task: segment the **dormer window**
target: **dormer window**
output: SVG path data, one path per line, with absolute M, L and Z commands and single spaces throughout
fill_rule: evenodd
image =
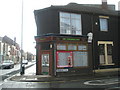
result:
M 81 19 L 81 15 L 80 14 L 68 13 L 64 12 L 60 12 L 60 34 L 64 34 L 77 35 L 82 35 L 82 30 Z

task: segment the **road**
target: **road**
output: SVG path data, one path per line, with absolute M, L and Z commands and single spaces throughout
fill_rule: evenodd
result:
M 0 86 L 3 85 L 5 79 L 14 75 L 18 73 L 19 73 L 20 69 L 20 64 L 17 64 L 13 67 L 15 68 L 9 69 L 0 69 Z M 36 63 L 34 62 L 28 62 L 28 64 L 24 66 L 27 68 L 28 68 Z
M 10 73 L 14 71 L 16 71 L 20 69 L 20 64 L 17 64 L 13 67 L 15 68 L 9 69 L 0 69 L 0 75 L 2 75 L 2 76 Z M 25 67 L 29 66 L 35 62 L 28 62 L 27 66 L 26 64 Z
M 11 88 L 20 88 L 18 89 L 23 88 L 20 90 L 24 90 L 22 89 L 25 88 L 25 90 L 32 88 L 34 90 L 36 88 L 87 88 L 85 89 L 89 88 L 93 88 L 93 90 L 97 90 L 95 89 L 94 88 L 99 88 L 100 88 L 102 89 L 103 90 L 105 90 L 106 89 L 103 89 L 101 88 L 103 88 L 105 88 L 107 89 L 108 88 L 119 87 L 118 84 L 119 83 L 107 84 L 103 85 L 101 84 L 91 85 L 83 84 L 87 81 L 88 81 L 87 79 L 83 79 L 81 78 L 80 80 L 76 80 L 64 81 L 65 80 L 61 81 L 57 81 L 43 82 L 24 82 L 12 81 L 8 81 L 4 82 L 4 85 L 3 83 L 2 88 L 5 88 L 5 90 L 9 90 Z M 35 67 L 36 69 L 36 65 L 34 65 L 29 68 L 25 70 L 25 74 L 28 75 L 34 75 L 36 70 Z M 106 79 L 102 78 L 100 79 L 104 79 L 104 81 L 114 80 L 118 77 L 111 77 L 111 79 Z M 120 88 L 118 89 L 113 89 L 116 90 L 120 90 Z

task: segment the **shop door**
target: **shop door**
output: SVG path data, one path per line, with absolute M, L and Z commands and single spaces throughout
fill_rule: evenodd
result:
M 42 54 L 42 74 L 48 75 L 49 73 L 49 61 L 50 57 L 49 59 L 49 53 L 44 53 L 46 54 Z
M 98 42 L 99 48 L 99 57 L 100 65 L 109 65 L 113 64 L 112 59 L 112 50 L 113 42 Z

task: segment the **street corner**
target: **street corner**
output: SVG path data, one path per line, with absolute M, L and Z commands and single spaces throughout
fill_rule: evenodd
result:
M 5 79 L 4 78 L 4 82 L 7 82 L 12 81 L 10 82 L 15 81 L 19 81 L 18 77 L 20 76 L 14 75 L 12 76 Z
M 53 78 L 49 76 L 43 75 L 16 75 L 11 77 L 10 77 L 5 80 L 6 81 L 11 81 L 24 82 L 49 82 L 53 80 Z
M 6 81 L 10 81 L 23 82 L 44 82 L 51 83 L 62 82 L 73 81 L 73 78 L 71 81 L 70 78 L 60 77 L 52 77 L 48 75 L 16 75 L 11 77 L 10 77 L 6 79 Z
M 34 82 L 38 79 L 32 76 L 28 76 L 20 75 L 16 75 L 11 77 L 5 80 L 10 81 L 25 82 Z

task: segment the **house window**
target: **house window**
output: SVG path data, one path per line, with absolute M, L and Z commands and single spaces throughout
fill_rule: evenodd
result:
M 108 31 L 108 19 L 106 18 L 100 18 L 100 31 Z
M 81 19 L 81 15 L 80 14 L 76 14 L 70 13 L 60 12 L 60 34 L 65 34 L 78 35 L 82 35 L 82 30 Z

